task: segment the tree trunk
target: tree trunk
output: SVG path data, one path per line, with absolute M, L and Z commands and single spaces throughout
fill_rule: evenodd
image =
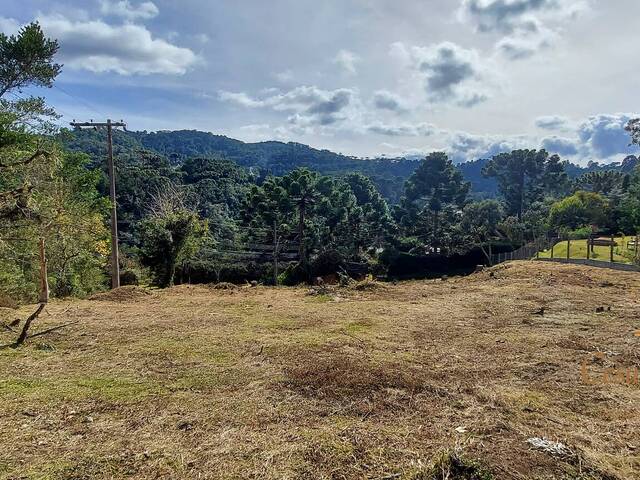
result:
M 48 278 L 47 261 L 45 249 L 45 240 L 42 236 L 39 241 L 39 260 L 40 264 L 39 285 L 39 303 L 44 304 L 48 303 L 49 299 L 49 289 Z
M 273 265 L 274 285 L 277 286 L 278 284 L 278 274 L 279 276 L 278 268 L 279 244 L 277 232 L 277 223 L 274 219 L 273 234 Z
M 522 221 L 523 212 L 524 208 L 525 186 L 525 174 L 523 169 L 522 176 L 520 182 L 520 200 L 517 218 L 518 216 L 518 221 Z
M 33 321 L 38 318 L 38 317 L 44 308 L 46 303 L 40 303 L 38 309 L 32 314 L 28 317 L 24 325 L 21 333 L 14 345 L 17 347 L 23 344 L 27 338 L 29 329 Z
M 299 223 L 298 228 L 299 242 L 299 251 L 298 249 L 299 261 L 304 265 L 306 265 L 306 256 L 304 236 L 305 209 L 304 201 L 303 200 L 299 207 Z
M 438 210 L 434 210 L 434 231 L 433 235 L 434 243 L 433 245 L 434 249 L 434 253 L 437 253 L 437 249 L 440 245 L 440 239 L 438 231 L 439 229 L 439 214 Z

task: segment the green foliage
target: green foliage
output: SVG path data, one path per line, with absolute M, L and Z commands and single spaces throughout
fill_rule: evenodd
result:
M 640 117 L 635 119 L 631 119 L 626 126 L 625 129 L 629 133 L 631 137 L 632 143 L 640 146 Z
M 420 238 L 432 248 L 444 247 L 449 250 L 453 249 L 452 237 L 454 226 L 458 219 L 460 210 L 465 204 L 470 187 L 468 183 L 464 182 L 461 172 L 454 166 L 445 153 L 437 152 L 426 157 L 405 184 L 405 193 L 401 205 L 396 214 L 401 225 L 409 234 Z
M 627 232 L 634 233 L 640 232 L 640 167 L 638 167 L 632 176 L 628 188 L 628 192 L 624 199 L 623 199 L 619 208 L 620 214 L 620 221 L 622 229 Z
M 483 170 L 483 175 L 497 179 L 500 192 L 505 202 L 507 214 L 516 216 L 520 221 L 531 204 L 544 199 L 547 194 L 554 197 L 565 192 L 568 186 L 568 178 L 562 163 L 557 155 L 549 156 L 545 150 L 516 150 L 510 153 L 503 153 L 493 157 L 486 165 Z
M 578 192 L 557 202 L 552 205 L 549 216 L 549 224 L 555 228 L 573 230 L 592 225 L 602 225 L 606 222 L 609 211 L 609 203 L 602 195 L 592 192 L 578 191 Z
M 151 269 L 154 284 L 161 287 L 173 286 L 177 264 L 186 260 L 197 251 L 199 244 L 206 232 L 206 223 L 203 223 L 195 213 L 180 207 L 170 209 L 161 207 L 152 215 L 143 220 L 140 225 L 141 255 L 142 263 Z
M 625 182 L 626 175 L 618 171 L 609 170 L 605 171 L 588 172 L 584 174 L 577 179 L 575 183 L 578 190 L 590 191 L 607 197 L 614 193 L 619 192 L 621 193 L 624 189 L 623 183 Z
M 54 63 L 53 58 L 58 49 L 58 41 L 47 39 L 44 35 L 38 23 L 31 23 L 21 29 L 18 35 L 8 36 L 0 32 L 0 98 L 8 91 L 24 88 L 28 86 L 37 86 L 50 87 L 61 69 L 61 65 Z
M 87 169 L 88 156 L 62 152 L 50 136 L 56 131 L 51 122 L 56 116 L 41 98 L 31 97 L 14 101 L 0 99 L 0 290 L 19 300 L 32 301 L 36 297 L 39 271 L 38 244 L 40 239 L 44 242 L 48 261 L 48 278 L 52 293 L 57 296 L 83 295 L 102 287 L 107 249 L 107 232 L 104 225 L 104 214 L 107 205 L 97 191 L 100 175 Z M 17 36 L 0 35 L 0 97 L 9 92 L 31 86 L 51 86 L 61 67 L 52 60 L 58 47 L 56 42 L 45 38 L 37 23 L 23 28 Z

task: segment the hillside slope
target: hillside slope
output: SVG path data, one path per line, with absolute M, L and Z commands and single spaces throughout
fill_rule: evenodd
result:
M 465 278 L 384 285 L 367 283 L 311 295 L 303 288 L 238 288 L 226 290 L 184 286 L 164 291 L 121 290 L 97 296 L 95 300 L 52 303 L 36 330 L 76 319 L 81 323 L 32 341 L 22 350 L 0 350 L 0 478 L 261 478 L 408 478 L 436 478 L 429 464 L 454 449 L 463 460 L 454 465 L 469 472 L 489 471 L 495 479 L 632 479 L 640 476 L 640 388 L 624 383 L 599 384 L 606 368 L 640 368 L 639 346 L 640 278 L 637 274 L 535 262 L 516 262 Z M 560 457 L 534 448 L 527 439 L 537 437 L 562 442 L 567 448 Z M 17 313 L 4 311 L 6 322 Z
M 405 180 L 413 173 L 418 163 L 416 159 L 394 158 L 361 159 L 343 155 L 326 150 L 319 150 L 303 144 L 272 141 L 255 143 L 247 143 L 220 135 L 192 130 L 144 132 L 117 132 L 114 138 L 116 155 L 125 158 L 141 150 L 149 150 L 167 157 L 176 165 L 188 158 L 217 156 L 232 160 L 241 166 L 254 169 L 255 173 L 281 175 L 299 167 L 307 167 L 323 174 L 342 175 L 352 172 L 360 172 L 370 177 L 384 196 L 393 203 L 399 202 Z M 69 132 L 64 137 L 65 146 L 72 150 L 88 153 L 101 163 L 105 154 L 104 133 L 91 130 Z M 482 177 L 482 169 L 486 163 L 486 159 L 473 160 L 459 165 L 465 180 L 471 182 L 473 194 L 479 197 L 491 197 L 497 194 L 496 180 Z M 571 177 L 576 177 L 588 171 L 612 169 L 628 173 L 639 163 L 637 158 L 629 156 L 622 162 L 610 165 L 592 164 L 586 168 L 568 163 L 567 170 Z

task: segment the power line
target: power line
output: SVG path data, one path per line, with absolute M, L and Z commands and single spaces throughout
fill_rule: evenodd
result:
M 91 110 L 103 117 L 107 116 L 91 104 L 85 100 L 75 95 L 70 93 L 61 87 L 55 84 L 54 83 L 53 87 L 58 90 L 65 94 L 71 98 L 76 100 L 84 105 Z

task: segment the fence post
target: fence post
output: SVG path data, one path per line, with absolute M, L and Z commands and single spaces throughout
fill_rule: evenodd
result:
M 551 249 L 550 256 L 551 259 L 555 258 L 554 257 L 554 253 L 555 241 L 554 243 L 552 239 Z
M 570 249 L 571 241 L 568 237 L 567 242 L 567 255 L 566 257 L 568 261 L 570 258 Z
M 615 238 L 612 234 L 611 236 L 610 253 L 610 262 L 613 263 L 614 261 L 614 246 Z
M 588 237 L 586 241 L 587 244 L 586 257 L 588 261 L 590 258 L 590 247 L 591 239 L 589 238 Z

